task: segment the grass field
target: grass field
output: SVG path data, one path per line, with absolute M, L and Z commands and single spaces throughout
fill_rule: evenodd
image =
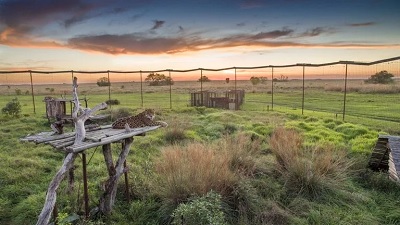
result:
M 80 98 L 85 97 L 89 99 L 89 108 L 109 99 L 117 99 L 121 103 L 120 107 L 142 108 L 175 109 L 190 105 L 190 92 L 204 90 L 222 92 L 228 90 L 241 89 L 245 90 L 245 102 L 241 109 L 248 110 L 274 110 L 282 112 L 298 113 L 306 115 L 312 115 L 316 113 L 324 113 L 327 117 L 336 118 L 342 118 L 345 111 L 345 121 L 359 121 L 365 124 L 374 124 L 383 129 L 389 128 L 391 132 L 399 133 L 396 129 L 396 124 L 400 122 L 400 104 L 398 96 L 400 92 L 400 81 L 390 85 L 372 84 L 364 84 L 363 80 L 348 80 L 345 105 L 344 101 L 344 80 L 305 80 L 304 89 L 304 104 L 303 100 L 303 85 L 302 80 L 291 80 L 287 82 L 275 82 L 273 93 L 270 80 L 266 83 L 253 86 L 250 81 L 231 81 L 227 83 L 220 81 L 204 82 L 201 87 L 201 83 L 192 81 L 178 82 L 171 86 L 154 87 L 136 82 L 124 83 L 115 83 L 110 87 L 100 87 L 95 84 L 80 84 Z M 32 114 L 34 105 L 37 114 L 45 114 L 45 105 L 43 101 L 45 96 L 59 97 L 64 96 L 69 97 L 71 86 L 68 84 L 34 85 L 34 96 L 31 95 L 31 89 L 30 85 L 6 86 L 0 86 L 0 106 L 4 105 L 16 96 L 22 104 L 22 114 Z M 21 95 L 16 95 L 16 90 L 20 90 Z
M 400 134 L 398 119 L 399 103 L 395 94 L 382 88 L 370 93 L 361 81 L 350 81 L 351 90 L 347 96 L 345 121 L 342 120 L 343 92 L 332 87 L 340 81 L 328 81 L 317 80 L 306 82 L 304 109 L 302 114 L 302 90 L 301 81 L 277 82 L 274 92 L 274 108 L 272 112 L 271 84 L 252 86 L 250 82 L 237 82 L 237 88 L 246 90 L 245 102 L 241 110 L 237 111 L 188 107 L 190 91 L 201 90 L 197 82 L 177 83 L 171 87 L 143 87 L 143 106 L 157 109 L 157 120 L 167 121 L 169 126 L 136 138 L 128 159 L 131 202 L 125 200 L 121 181 L 113 214 L 107 217 L 75 220 L 73 224 L 179 224 L 184 220 L 188 224 L 307 224 L 400 224 L 398 205 L 400 201 L 400 190 L 398 185 L 388 179 L 386 174 L 374 173 L 366 169 L 368 157 L 379 133 Z M 20 138 L 33 133 L 50 130 L 45 114 L 44 95 L 60 96 L 60 90 L 69 90 L 69 85 L 58 85 L 51 91 L 50 86 L 35 86 L 36 115 L 33 113 L 32 96 L 22 94 L 17 96 L 13 88 L 1 87 L 0 107 L 16 96 L 22 104 L 22 113 L 17 119 L 1 114 L 0 141 L 0 224 L 34 224 L 43 206 L 47 186 L 60 166 L 65 153 L 54 150 L 49 146 L 20 142 Z M 63 219 L 75 215 L 82 216 L 83 210 L 81 161 L 76 159 L 75 189 L 73 193 L 67 194 L 65 180 L 59 189 L 57 202 L 60 218 L 59 224 L 69 224 Z M 89 159 L 88 165 L 90 209 L 95 208 L 102 193 L 102 185 L 108 175 L 101 152 L 98 148 L 87 150 Z M 111 99 L 117 99 L 122 103 L 108 109 L 107 113 L 115 115 L 125 107 L 137 112 L 142 108 L 140 84 L 135 83 L 112 85 Z M 80 97 L 89 97 L 89 108 L 108 99 L 108 87 L 98 87 L 92 84 L 79 84 Z M 226 90 L 228 86 L 223 82 L 203 83 L 203 89 Z M 121 146 L 112 144 L 114 159 L 119 152 Z M 397 84 L 385 88 L 392 90 L 397 88 Z M 30 86 L 17 86 L 23 91 Z M 200 217 L 194 212 L 201 212 Z

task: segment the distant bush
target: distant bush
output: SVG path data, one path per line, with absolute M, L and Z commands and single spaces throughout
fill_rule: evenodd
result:
M 2 108 L 2 113 L 9 115 L 13 117 L 18 117 L 21 111 L 21 107 L 20 103 L 17 98 L 15 98 L 8 102 L 4 108 Z
M 154 73 L 150 73 L 145 79 L 145 81 L 148 81 L 150 86 L 158 86 L 173 85 L 174 83 L 173 79 L 170 77 L 168 77 L 163 74 Z
M 370 76 L 367 80 L 363 81 L 366 83 L 375 84 L 386 84 L 393 83 L 394 81 L 393 79 L 394 75 L 390 73 L 389 73 L 385 70 L 379 72 L 374 75 Z
M 97 85 L 100 86 L 111 86 L 111 84 L 108 78 L 106 77 L 102 77 L 97 80 Z
M 21 95 L 22 94 L 22 90 L 20 89 L 15 89 L 16 96 L 17 95 Z
M 110 99 L 106 101 L 106 104 L 109 105 L 119 105 L 120 103 L 120 101 L 116 99 L 112 100 L 114 99 Z

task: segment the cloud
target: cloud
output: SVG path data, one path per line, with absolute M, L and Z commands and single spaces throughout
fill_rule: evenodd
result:
M 374 22 L 365 22 L 363 23 L 353 23 L 347 24 L 347 26 L 356 27 L 367 26 L 371 26 L 377 24 Z
M 150 29 L 152 30 L 155 30 L 161 28 L 165 22 L 166 21 L 157 20 L 152 21 L 154 22 L 154 26 Z
M 76 37 L 69 40 L 68 45 L 69 47 L 78 49 L 97 52 L 101 52 L 109 54 L 148 54 L 169 53 L 173 53 L 179 51 L 183 51 L 185 46 L 183 39 L 179 38 L 147 38 L 142 35 L 138 34 L 126 34 L 122 35 L 106 35 L 88 36 Z
M 309 29 L 298 36 L 301 37 L 313 37 L 318 36 L 322 34 L 329 33 L 333 33 L 334 31 L 334 29 L 327 27 L 314 27 L 316 28 Z
M 83 36 L 71 38 L 66 47 L 87 51 L 118 55 L 119 54 L 174 54 L 182 52 L 192 52 L 213 49 L 243 47 L 243 46 L 263 49 L 283 47 L 330 48 L 384 48 L 389 46 L 400 47 L 400 45 L 392 45 L 364 43 L 335 42 L 327 43 L 307 43 L 296 41 L 284 41 L 284 37 L 289 36 L 297 36 L 293 30 L 284 27 L 283 29 L 257 33 L 258 34 L 241 34 L 217 38 L 205 38 L 197 34 L 187 35 L 180 35 L 176 37 L 153 37 L 143 33 L 136 33 L 120 35 L 113 35 L 109 34 L 105 35 Z M 315 36 L 320 34 L 326 32 L 324 29 L 314 28 L 297 35 L 299 36 Z

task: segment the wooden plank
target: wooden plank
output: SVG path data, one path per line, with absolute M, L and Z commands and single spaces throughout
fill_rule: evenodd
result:
M 130 132 L 122 132 L 118 135 L 110 136 L 112 137 L 107 137 L 103 139 L 99 142 L 93 142 L 89 143 L 87 142 L 83 142 L 78 145 L 74 145 L 66 147 L 67 152 L 80 152 L 85 150 L 89 148 L 95 147 L 106 144 L 112 143 L 118 141 L 144 133 L 150 131 L 155 130 L 159 128 L 159 126 L 153 126 L 151 127 L 147 127 L 140 129 L 135 129 Z

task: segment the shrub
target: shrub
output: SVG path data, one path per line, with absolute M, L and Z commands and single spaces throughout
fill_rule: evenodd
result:
M 379 72 L 374 75 L 370 76 L 367 80 L 363 81 L 366 83 L 379 84 L 386 84 L 393 83 L 394 81 L 393 79 L 394 75 L 390 73 L 389 73 L 385 70 Z
M 111 84 L 108 78 L 106 77 L 102 77 L 97 80 L 97 85 L 101 87 L 102 86 L 111 86 Z
M 188 203 L 183 203 L 178 206 L 174 211 L 172 224 L 181 225 L 181 224 L 190 225 L 206 225 L 210 224 L 217 225 L 227 225 L 222 207 L 221 195 L 212 191 L 203 196 L 191 198 Z
M 114 99 L 110 99 L 106 101 L 106 104 L 109 105 L 119 105 L 120 103 L 120 101 L 116 99 L 112 100 Z
M 18 117 L 21 111 L 21 107 L 20 103 L 17 98 L 15 98 L 8 102 L 4 108 L 2 108 L 2 112 L 5 114 L 9 115 L 13 117 Z
M 186 136 L 184 130 L 176 127 L 175 127 L 168 129 L 165 134 L 165 140 L 170 144 L 176 144 L 186 139 Z
M 22 94 L 22 90 L 20 89 L 15 89 L 16 96 L 17 95 L 21 95 Z

